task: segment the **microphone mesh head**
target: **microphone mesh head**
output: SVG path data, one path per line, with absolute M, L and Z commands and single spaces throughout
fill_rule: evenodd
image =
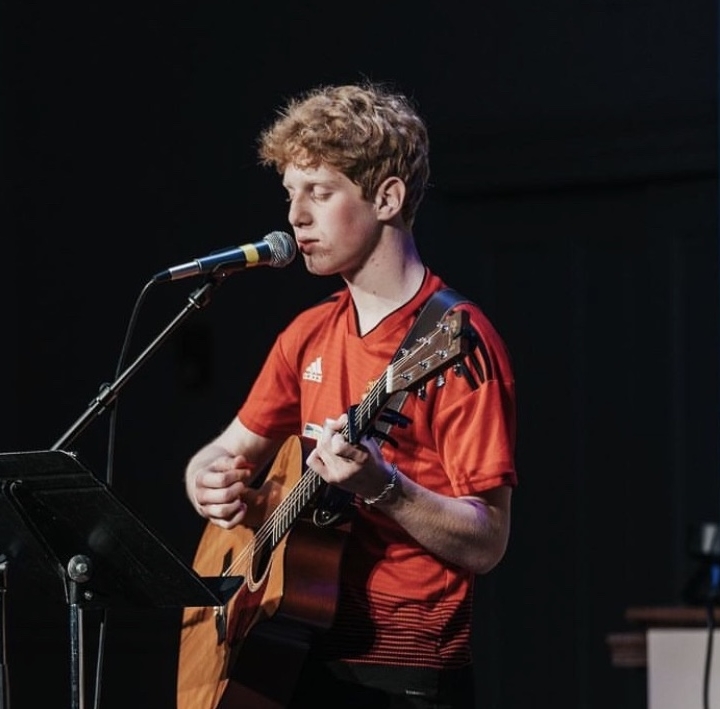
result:
M 297 248 L 294 238 L 285 232 L 275 231 L 265 235 L 264 240 L 269 244 L 272 257 L 269 265 L 273 267 L 285 267 L 293 261 L 297 252 Z

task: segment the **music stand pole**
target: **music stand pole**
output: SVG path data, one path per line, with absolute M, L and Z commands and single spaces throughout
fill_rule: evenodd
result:
M 9 686 L 9 677 L 7 663 L 5 621 L 5 595 L 7 588 L 7 559 L 4 555 L 0 554 L 0 709 L 10 709 Z
M 71 709 L 85 709 L 85 675 L 83 613 L 82 605 L 80 601 L 81 595 L 80 585 L 90 580 L 91 576 L 91 561 L 86 555 L 75 555 L 69 560 L 67 568 L 69 607 L 70 647 L 71 663 Z

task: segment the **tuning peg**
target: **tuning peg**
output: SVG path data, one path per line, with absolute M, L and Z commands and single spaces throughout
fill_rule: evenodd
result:
M 453 366 L 453 370 L 457 376 L 461 376 L 465 378 L 470 387 L 474 390 L 478 388 L 479 386 L 477 382 L 463 361 L 459 361 Z

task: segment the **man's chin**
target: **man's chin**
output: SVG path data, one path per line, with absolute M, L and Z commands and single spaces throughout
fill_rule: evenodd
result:
M 320 258 L 312 255 L 303 255 L 303 257 L 306 269 L 310 274 L 318 276 L 330 276 L 338 273 L 338 269 L 331 267 Z

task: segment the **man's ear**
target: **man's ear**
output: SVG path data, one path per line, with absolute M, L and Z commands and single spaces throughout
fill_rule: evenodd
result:
M 376 193 L 375 202 L 378 218 L 385 221 L 389 221 L 400 214 L 404 203 L 406 192 L 406 187 L 404 181 L 398 177 L 388 177 L 379 186 Z

